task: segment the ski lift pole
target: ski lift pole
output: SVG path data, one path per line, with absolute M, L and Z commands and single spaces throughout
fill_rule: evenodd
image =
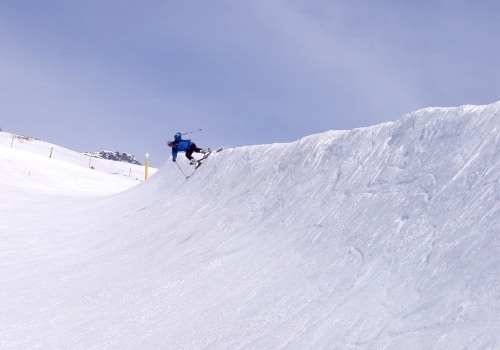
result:
M 200 131 L 202 131 L 202 129 L 198 129 L 198 130 L 191 131 L 186 133 L 182 133 L 182 135 L 184 135 L 197 132 Z

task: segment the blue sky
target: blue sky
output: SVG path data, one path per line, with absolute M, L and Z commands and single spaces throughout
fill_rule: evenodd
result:
M 0 8 L 0 126 L 5 131 L 36 137 L 80 152 L 106 150 L 132 153 L 143 163 L 145 153 L 150 152 L 152 165 L 160 167 L 170 155 L 166 142 L 178 131 L 204 130 L 191 136 L 200 147 L 228 147 L 292 141 L 308 135 L 334 129 L 349 129 L 397 120 L 406 113 L 429 106 L 457 106 L 465 104 L 487 104 L 500 100 L 500 4 L 496 1 L 305 1 L 106 1 L 43 1 L 1 0 Z

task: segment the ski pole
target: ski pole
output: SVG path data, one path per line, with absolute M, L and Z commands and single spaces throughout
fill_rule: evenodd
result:
M 202 129 L 198 129 L 198 130 L 191 131 L 186 133 L 181 134 L 184 135 L 196 132 L 201 131 L 202 131 Z
M 177 166 L 183 175 L 186 179 L 188 178 L 184 173 L 180 167 L 177 163 L 178 162 L 174 162 Z

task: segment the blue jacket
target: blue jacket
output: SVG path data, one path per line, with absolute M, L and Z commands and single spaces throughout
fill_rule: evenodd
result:
M 176 160 L 178 151 L 179 152 L 186 152 L 190 148 L 193 143 L 189 140 L 182 140 L 181 134 L 179 131 L 174 137 L 174 141 L 172 149 L 172 157 L 174 161 Z

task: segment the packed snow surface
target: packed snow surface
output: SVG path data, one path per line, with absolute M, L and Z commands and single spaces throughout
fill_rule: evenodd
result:
M 86 175 L 72 167 L 43 162 L 37 165 L 48 173 L 56 167 L 76 184 L 53 193 L 38 190 L 29 181 L 40 181 L 45 189 L 50 181 L 4 171 L 15 158 L 24 170 L 31 159 L 1 145 L 0 201 L 0 349 L 497 349 L 500 343 L 500 102 L 486 106 L 465 106 L 457 108 L 428 108 L 407 115 L 397 122 L 347 131 L 332 131 L 303 138 L 295 143 L 232 148 L 211 156 L 187 181 L 175 164 L 168 160 L 150 179 L 119 193 L 99 196 L 79 195 L 72 187 L 84 186 Z M 193 170 L 182 156 L 177 163 L 188 174 Z
M 71 171 L 59 171 L 56 165 L 52 166 L 56 162 L 46 163 L 53 160 L 62 161 L 82 168 L 94 170 L 95 173 L 103 173 L 118 175 L 140 181 L 144 180 L 145 176 L 145 171 L 143 166 L 121 162 L 120 163 L 104 159 L 99 159 L 92 156 L 76 152 L 54 144 L 49 143 L 33 137 L 12 134 L 5 132 L 0 132 L 0 146 L 4 146 L 13 150 L 12 155 L 15 159 L 1 162 L 0 167 L 11 168 L 11 172 L 27 172 L 40 173 L 39 169 L 45 172 L 58 172 L 62 177 L 67 176 L 71 178 L 76 178 L 80 177 L 84 179 L 94 176 L 80 169 L 82 176 L 74 176 Z M 25 157 L 14 155 L 16 150 L 25 151 L 31 153 L 17 153 L 20 154 L 25 154 Z M 149 175 L 155 173 L 157 169 L 149 167 Z M 8 157 L 6 148 L 2 148 L 3 152 L 2 157 Z M 42 162 L 52 165 L 47 167 L 37 163 Z M 58 182 L 57 177 L 52 177 L 54 182 Z M 12 162 L 18 163 L 15 167 Z M 123 184 L 124 181 L 117 180 Z M 22 187 L 25 183 L 21 181 Z M 102 191 L 101 195 L 107 193 Z M 38 155 L 42 157 L 33 156 Z

